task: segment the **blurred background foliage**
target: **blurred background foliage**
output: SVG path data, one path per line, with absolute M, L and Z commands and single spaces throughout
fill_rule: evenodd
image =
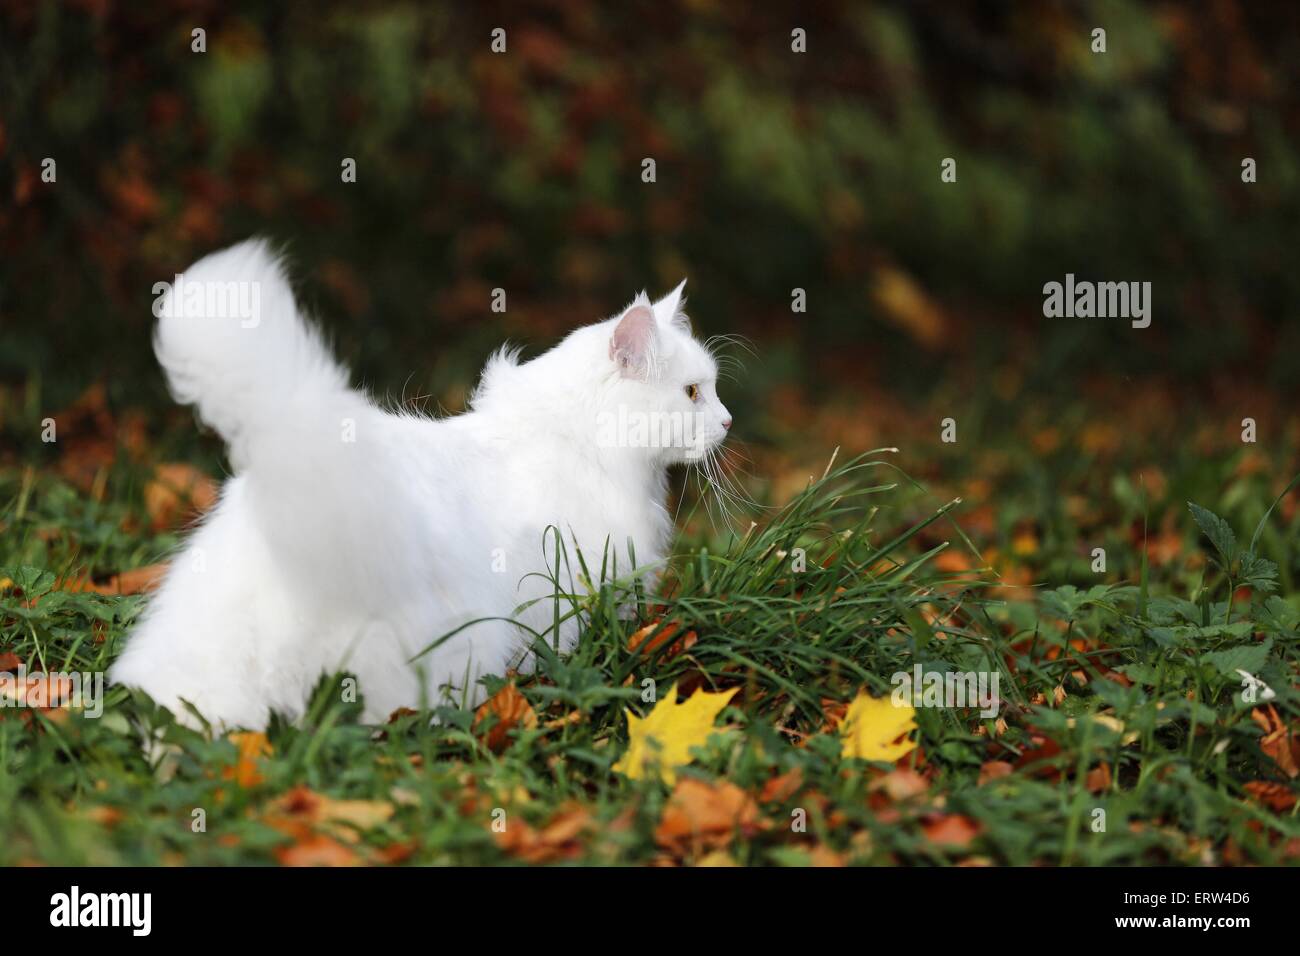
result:
M 697 329 L 745 334 L 757 344 L 738 402 L 883 390 L 906 396 L 946 389 L 957 403 L 1012 373 L 1017 394 L 1072 400 L 1089 380 L 1156 380 L 1166 392 L 1226 378 L 1289 395 L 1300 368 L 1299 273 L 1293 266 L 1300 179 L 1296 150 L 1300 7 L 1286 2 L 956 4 L 937 2 L 732 3 L 719 1 L 478 3 L 231 3 L 214 0 L 16 2 L 0 11 L 0 383 L 42 382 L 43 404 L 64 404 L 101 379 L 114 401 L 167 407 L 150 349 L 152 287 L 207 252 L 256 233 L 288 242 L 305 298 L 364 381 L 379 391 L 459 408 L 487 351 L 506 337 L 540 349 L 571 327 L 610 315 L 644 287 L 659 295 L 685 276 Z M 1117 319 L 1044 319 L 1041 287 L 1070 272 L 1082 279 L 1152 281 L 1155 320 L 1142 332 Z M 1258 183 L 1241 182 L 1244 156 L 1258 160 Z M 1107 53 L 1090 52 L 1090 31 L 1107 29 Z M 957 159 L 957 183 L 940 181 L 943 158 Z M 490 311 L 492 288 L 507 290 L 507 312 Z M 57 160 L 57 183 L 40 181 L 43 158 Z M 807 30 L 807 53 L 791 52 L 793 28 Z M 356 158 L 357 182 L 340 181 L 343 158 Z M 206 29 L 207 53 L 191 52 L 193 28 Z M 793 289 L 807 290 L 807 313 L 791 312 Z M 657 160 L 657 182 L 641 181 L 643 158 Z M 489 49 L 495 27 L 506 29 L 506 53 Z

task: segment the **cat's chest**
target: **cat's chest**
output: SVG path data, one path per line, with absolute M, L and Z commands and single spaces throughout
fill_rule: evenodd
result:
M 538 466 L 531 476 L 521 475 L 513 484 L 514 514 L 525 527 L 526 532 L 539 532 L 551 524 L 564 530 L 567 538 L 571 536 L 577 539 L 584 552 L 600 555 L 606 540 L 624 552 L 629 539 L 635 544 L 638 562 L 658 559 L 666 545 L 670 525 L 664 505 L 663 494 L 652 481 L 630 479 L 584 463 L 570 462 L 549 468 Z

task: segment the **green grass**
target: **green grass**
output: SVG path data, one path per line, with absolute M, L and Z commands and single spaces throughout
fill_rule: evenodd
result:
M 344 674 L 322 679 L 304 721 L 274 723 L 253 779 L 236 780 L 237 743 L 185 730 L 143 696 L 112 688 L 102 718 L 6 709 L 0 718 L 0 864 L 264 863 L 307 838 L 285 827 L 279 802 L 298 785 L 337 799 L 377 801 L 386 816 L 326 842 L 357 861 L 487 864 L 517 860 L 493 820 L 537 834 L 547 823 L 577 812 L 590 820 L 539 858 L 622 863 L 699 859 L 717 847 L 742 864 L 800 864 L 828 851 L 849 863 L 902 864 L 978 861 L 1012 864 L 1274 863 L 1293 858 L 1300 822 L 1253 799 L 1245 785 L 1264 780 L 1294 795 L 1294 784 L 1264 750 L 1236 668 L 1258 675 L 1277 695 L 1269 702 L 1287 725 L 1296 723 L 1300 610 L 1275 590 L 1265 521 L 1236 535 L 1209 512 L 1196 512 L 1213 554 L 1195 588 L 1179 590 L 1163 579 L 1041 589 L 1027 602 L 987 571 L 941 573 L 934 561 L 946 548 L 975 552 L 960 529 L 964 503 L 937 506 L 878 451 L 840 465 L 740 537 L 698 533 L 681 541 L 663 594 L 645 595 L 626 577 L 587 593 L 566 583 L 611 576 L 581 555 L 553 554 L 555 622 L 576 616 L 583 636 L 573 654 L 556 655 L 548 632 L 537 638 L 537 672 L 518 682 L 539 723 L 510 730 L 499 754 L 486 747 L 472 711 L 447 706 L 399 715 L 381 731 L 358 723 L 359 704 L 340 692 Z M 43 470 L 0 470 L 0 576 L 14 582 L 0 596 L 0 647 L 35 668 L 103 672 L 117 653 L 144 600 L 54 589 L 57 578 L 79 569 L 120 569 L 157 560 L 176 540 L 132 529 L 139 483 L 119 460 L 99 502 Z M 644 715 L 647 679 L 661 695 L 668 686 L 741 689 L 683 777 L 734 784 L 755 801 L 746 825 L 691 847 L 666 847 L 655 839 L 670 789 L 656 780 L 630 781 L 611 770 L 627 745 L 625 707 Z M 888 695 L 892 673 L 925 670 L 998 673 L 1004 705 L 998 722 L 969 709 L 919 707 L 916 749 L 901 762 L 922 775 L 884 777 L 889 767 L 842 759 L 833 714 L 860 691 Z M 629 649 L 629 636 L 645 622 L 675 621 L 679 631 L 651 653 Z M 935 835 L 949 817 L 968 826 L 964 838 L 947 844 Z M 981 766 L 1011 764 L 1010 774 L 981 783 Z M 167 743 L 148 760 L 139 744 L 145 732 Z M 797 771 L 789 787 L 763 790 L 773 778 Z M 688 630 L 698 637 L 688 649 L 673 645 Z M 888 786 L 912 780 L 918 792 Z

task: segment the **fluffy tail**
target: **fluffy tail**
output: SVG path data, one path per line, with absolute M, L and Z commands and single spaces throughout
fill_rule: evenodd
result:
M 393 553 L 406 565 L 425 552 L 419 522 L 418 480 L 408 478 L 407 434 L 401 420 L 387 415 L 360 392 L 349 389 L 347 372 L 334 360 L 317 330 L 301 317 L 279 260 L 264 241 L 252 240 L 208 256 L 187 270 L 159 303 L 155 348 L 176 399 L 196 406 L 200 416 L 225 438 L 258 534 L 280 560 L 281 569 L 311 591 L 317 604 L 337 600 L 341 615 L 365 606 L 394 607 L 410 597 L 411 588 L 406 577 L 391 574 Z
M 321 408 L 349 395 L 347 374 L 332 356 L 317 330 L 300 316 L 280 260 L 266 241 L 254 238 L 196 261 L 156 302 L 155 350 L 177 402 L 196 406 L 199 416 L 226 440 L 235 469 L 246 467 L 256 457 L 253 448 L 294 417 L 294 409 Z

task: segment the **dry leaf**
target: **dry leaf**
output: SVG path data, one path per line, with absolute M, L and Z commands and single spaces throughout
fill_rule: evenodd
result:
M 211 478 L 191 465 L 180 463 L 165 463 L 157 466 L 152 479 L 146 484 L 143 494 L 146 509 L 152 528 L 158 530 L 175 527 L 188 516 L 205 512 L 217 501 L 219 487 Z
M 533 729 L 539 724 L 536 714 L 527 700 L 512 681 L 506 684 L 477 709 L 473 729 L 483 743 L 494 753 L 501 753 L 511 741 L 509 732 L 518 727 Z
M 675 621 L 669 621 L 665 625 L 661 619 L 656 619 L 631 635 L 628 640 L 628 650 L 649 655 L 654 653 L 669 642 L 673 642 L 664 655 L 664 659 L 669 659 L 693 647 L 699 638 L 694 630 L 687 631 L 680 639 L 672 641 L 681 626 Z M 662 626 L 658 634 L 653 633 Z
M 718 849 L 729 844 L 738 830 L 752 832 L 760 828 L 757 804 L 749 794 L 730 782 L 722 781 L 712 784 L 692 778 L 683 778 L 677 784 L 665 807 L 655 834 L 655 841 L 661 846 L 679 853 L 689 850 L 694 853 L 707 849 Z
M 234 765 L 223 768 L 222 779 L 234 780 L 237 786 L 244 788 L 250 788 L 261 784 L 264 780 L 258 765 L 261 758 L 272 756 L 273 750 L 264 733 L 257 732 L 237 732 L 229 735 L 229 740 L 237 746 L 237 759 Z
M 1109 789 L 1113 780 L 1109 764 L 1102 763 L 1089 771 L 1085 780 L 1085 786 L 1091 793 L 1100 793 Z
M 1014 769 L 1008 761 L 994 760 L 985 762 L 981 767 L 977 785 L 982 786 L 991 781 L 1011 775 Z
M 160 563 L 126 571 L 110 577 L 107 582 L 100 584 L 95 583 L 85 576 L 66 579 L 59 582 L 58 587 L 62 590 L 73 592 L 90 592 L 113 596 L 122 596 L 148 592 L 156 589 L 161 583 L 169 568 L 168 562 Z
M 1273 705 L 1269 704 L 1264 708 L 1255 707 L 1251 713 L 1252 720 L 1263 729 L 1264 734 L 1260 741 L 1260 746 L 1264 753 L 1270 757 L 1287 776 L 1294 779 L 1300 774 L 1300 740 L 1289 729 L 1278 714 Z
M 969 817 L 958 814 L 952 814 L 939 817 L 923 824 L 923 830 L 927 838 L 934 844 L 955 848 L 965 848 L 980 832 L 979 824 Z
M 893 801 L 898 802 L 910 800 L 928 792 L 930 784 L 928 780 L 910 768 L 897 768 L 873 780 L 869 786 L 871 792 L 882 791 Z
M 803 772 L 801 766 L 795 766 L 792 770 L 768 780 L 764 786 L 759 798 L 762 803 L 784 803 L 789 800 L 803 787 L 804 781 Z
M 1245 784 L 1244 788 L 1252 798 L 1278 812 L 1287 812 L 1297 803 L 1297 795 L 1291 787 L 1276 781 L 1252 781 Z
M 876 271 L 871 291 L 872 297 L 887 319 L 910 335 L 915 342 L 928 349 L 937 349 L 950 339 L 947 316 L 943 310 L 910 275 L 891 265 L 882 265 Z
M 575 858 L 581 855 L 583 849 L 578 839 L 592 824 L 591 812 L 580 804 L 569 802 L 560 807 L 548 823 L 540 829 L 535 829 L 520 819 L 507 820 L 505 829 L 494 833 L 494 839 L 502 851 L 525 862 L 537 864 Z
M 285 847 L 275 849 L 275 856 L 281 865 L 289 867 L 334 867 L 358 865 L 360 861 L 353 850 L 328 836 L 318 834 Z

